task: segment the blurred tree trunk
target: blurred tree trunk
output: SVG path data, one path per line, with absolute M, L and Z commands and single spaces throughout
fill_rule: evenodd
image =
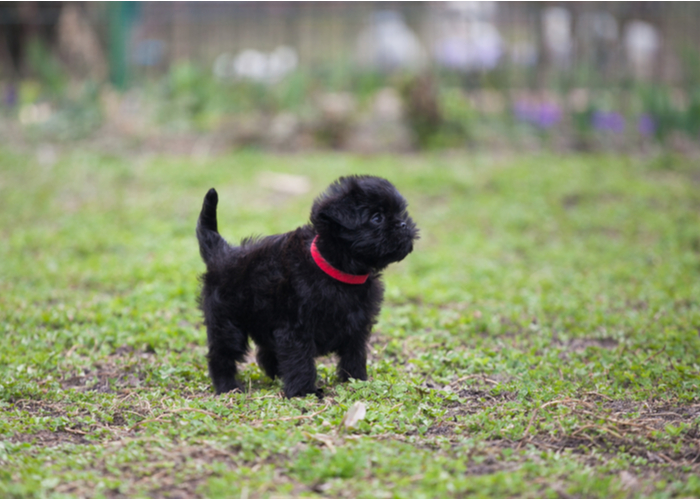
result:
M 71 76 L 77 79 L 89 78 L 98 81 L 106 80 L 108 73 L 107 63 L 102 46 L 81 5 L 72 3 L 68 3 L 63 6 L 58 22 L 58 49 L 62 59 Z

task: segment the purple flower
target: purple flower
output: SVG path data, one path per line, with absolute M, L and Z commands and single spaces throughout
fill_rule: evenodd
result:
M 514 113 L 517 119 L 524 122 L 529 123 L 543 129 L 547 129 L 552 127 L 561 121 L 562 117 L 562 110 L 557 104 L 549 102 L 539 103 L 522 100 L 515 103 L 514 109 Z
M 648 114 L 644 114 L 639 117 L 638 123 L 638 130 L 641 135 L 648 137 L 652 136 L 656 131 L 656 124 L 653 118 Z
M 560 122 L 562 117 L 562 112 L 558 105 L 551 103 L 544 103 L 539 106 L 536 123 L 540 128 L 550 128 Z
M 8 107 L 13 107 L 17 102 L 17 91 L 14 85 L 10 84 L 6 89 L 5 94 L 3 100 L 4 104 Z
M 599 131 L 605 132 L 622 133 L 625 128 L 625 120 L 623 116 L 616 112 L 612 112 L 594 111 L 592 118 L 592 126 Z

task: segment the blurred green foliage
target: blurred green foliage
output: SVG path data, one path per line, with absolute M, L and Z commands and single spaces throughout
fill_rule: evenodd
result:
M 31 38 L 27 44 L 27 60 L 30 72 L 42 85 L 47 96 L 60 96 L 65 92 L 68 80 L 67 74 L 61 64 L 55 56 L 49 49 L 44 42 L 37 38 Z
M 148 117 L 154 127 L 170 131 L 212 132 L 227 126 L 232 117 L 255 113 L 270 117 L 285 112 L 294 114 L 322 137 L 327 123 L 312 121 L 319 114 L 318 97 L 330 92 L 352 93 L 358 104 L 357 114 L 367 110 L 380 90 L 387 87 L 398 88 L 403 100 L 405 120 L 412 132 L 415 145 L 421 149 L 479 147 L 485 135 L 506 138 L 517 147 L 521 140 L 535 138 L 545 145 L 555 142 L 556 137 L 573 139 L 573 143 L 586 149 L 609 148 L 614 143 L 628 147 L 654 142 L 664 147 L 670 146 L 669 138 L 679 134 L 693 140 L 700 134 L 700 58 L 697 50 L 685 48 L 682 54 L 685 63 L 683 83 L 676 85 L 624 81 L 618 86 L 602 87 L 599 82 L 586 80 L 575 71 L 565 78 L 553 78 L 546 89 L 531 92 L 532 98 L 554 103 L 562 109 L 563 117 L 556 127 L 544 128 L 520 120 L 513 112 L 518 104 L 518 93 L 509 85 L 530 77 L 499 70 L 466 75 L 445 71 L 428 72 L 420 75 L 386 74 L 375 71 L 358 71 L 348 60 L 338 60 L 330 64 L 299 68 L 273 84 L 240 79 L 221 80 L 215 77 L 210 68 L 194 62 L 176 63 L 162 75 L 134 81 L 134 90 L 142 94 L 152 112 Z M 54 116 L 46 123 L 28 125 L 34 136 L 58 140 L 70 140 L 88 136 L 98 129 L 105 117 L 99 97 L 103 87 L 92 82 L 80 84 L 70 80 L 59 62 L 40 41 L 28 44 L 28 58 L 32 77 L 18 84 L 18 110 L 37 104 L 50 103 Z M 596 113 L 618 113 L 625 121 L 624 133 L 612 134 L 596 129 Z M 502 104 L 495 111 L 478 109 L 471 103 L 482 92 L 492 93 Z M 572 105 L 571 98 L 573 92 L 586 93 L 585 103 Z

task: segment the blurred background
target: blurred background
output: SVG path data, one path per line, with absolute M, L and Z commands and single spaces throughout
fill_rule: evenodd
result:
M 661 150 L 696 156 L 700 131 L 700 3 L 662 2 L 432 2 L 428 3 L 202 2 L 71 3 L 67 2 L 0 2 L 0 133 L 4 142 L 89 140 L 107 149 L 131 145 L 197 155 L 243 147 L 280 151 L 332 149 L 366 153 L 444 149 L 617 151 L 636 154 Z

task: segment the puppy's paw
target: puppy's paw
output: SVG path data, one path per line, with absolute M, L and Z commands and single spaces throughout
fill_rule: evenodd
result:
M 244 393 L 244 388 L 239 382 L 234 379 L 230 379 L 223 381 L 219 381 L 215 386 L 215 391 L 216 395 L 219 395 L 231 392 L 235 392 Z
M 339 379 L 342 383 L 345 383 L 352 379 L 363 381 L 367 381 L 368 377 L 365 364 L 354 366 L 348 368 L 344 368 L 339 366 L 337 371 L 337 375 Z
M 290 399 L 294 397 L 305 397 L 310 394 L 315 394 L 320 400 L 323 396 L 323 390 L 319 388 L 298 388 L 284 387 L 284 393 L 285 397 Z

